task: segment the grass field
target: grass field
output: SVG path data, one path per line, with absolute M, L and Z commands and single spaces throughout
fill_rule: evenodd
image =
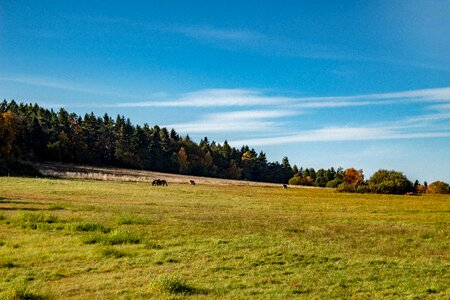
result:
M 78 299 L 201 298 L 239 299 L 244 298 L 317 298 L 354 298 L 358 299 L 389 298 L 414 299 L 431 298 L 450 299 L 450 196 L 428 195 L 418 197 L 346 194 L 324 189 L 283 189 L 279 187 L 169 184 L 169 187 L 154 187 L 144 183 L 50 179 L 0 178 L 0 298 L 16 299 L 74 298 Z

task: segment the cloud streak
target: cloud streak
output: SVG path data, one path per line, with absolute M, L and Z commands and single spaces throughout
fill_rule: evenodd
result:
M 182 34 L 186 36 L 201 40 L 212 41 L 244 42 L 259 41 L 265 39 L 265 36 L 251 31 L 235 29 L 220 29 L 203 26 L 204 27 L 196 26 L 189 27 L 173 27 L 166 29 L 173 32 Z
M 282 122 L 274 120 L 284 117 L 292 116 L 298 114 L 298 112 L 277 110 L 252 110 L 248 111 L 237 111 L 222 113 L 212 113 L 205 116 L 201 119 L 197 121 L 185 123 L 163 125 L 164 127 L 175 128 L 177 131 L 189 133 L 236 132 L 244 133 L 255 132 L 264 132 L 273 131 L 284 123 Z
M 184 94 L 180 98 L 173 100 L 153 101 L 131 102 L 124 102 L 115 104 L 114 106 L 121 107 L 224 107 L 257 106 L 263 106 L 287 104 L 293 99 L 286 97 L 271 96 L 263 95 L 259 90 L 243 89 L 206 89 L 198 91 Z
M 411 139 L 426 138 L 437 138 L 450 137 L 450 131 L 430 132 L 418 132 L 408 133 L 396 131 L 390 128 L 360 127 L 330 127 L 320 129 L 304 131 L 293 134 L 275 137 L 251 139 L 239 140 L 230 141 L 230 145 L 237 146 L 247 145 L 258 146 L 277 145 L 297 143 L 316 142 L 358 141 L 369 140 Z
M 297 97 L 275 96 L 264 94 L 262 90 L 244 89 L 207 89 L 189 93 L 183 95 L 177 99 L 172 100 L 129 102 L 124 102 L 113 104 L 113 106 L 120 107 L 223 107 L 256 106 L 288 106 L 292 108 L 328 108 L 358 106 L 383 105 L 410 103 L 450 102 L 450 87 L 441 88 L 414 90 L 390 93 L 368 94 L 345 96 L 311 97 Z
M 126 94 L 127 95 L 104 89 L 93 87 L 83 87 L 80 85 L 73 82 L 56 78 L 47 77 L 43 76 L 21 75 L 0 76 L 0 81 L 6 81 L 49 88 L 69 91 L 89 94 L 109 96 L 119 98 L 119 97 L 134 98 L 138 98 L 139 96 Z

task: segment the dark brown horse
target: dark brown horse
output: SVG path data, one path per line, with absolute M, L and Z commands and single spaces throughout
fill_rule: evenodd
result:
M 152 186 L 168 186 L 168 184 L 166 180 L 158 179 L 154 179 L 152 182 Z

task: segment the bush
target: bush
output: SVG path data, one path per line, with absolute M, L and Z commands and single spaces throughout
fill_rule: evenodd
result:
M 134 234 L 127 231 L 113 230 L 115 231 L 113 231 L 106 235 L 106 239 L 104 241 L 105 244 L 113 245 L 120 244 L 137 244 L 141 242 L 141 238 Z
M 295 176 L 290 179 L 289 178 L 288 184 L 291 185 L 302 185 L 304 184 L 303 180 L 304 181 L 302 177 L 297 174 Z
M 364 184 L 357 186 L 356 191 L 358 193 L 370 193 L 370 189 L 368 185 L 367 184 Z
M 441 181 L 435 181 L 429 185 L 427 189 L 427 193 L 438 194 L 449 194 L 450 192 L 450 188 L 449 184 Z
M 102 256 L 108 258 L 119 258 L 123 257 L 127 255 L 125 252 L 115 249 L 111 247 L 107 247 L 109 248 L 102 249 L 100 253 L 101 255 Z
M 82 239 L 83 243 L 87 244 L 91 244 L 102 243 L 107 245 L 128 244 L 136 244 L 141 243 L 141 238 L 135 234 L 131 233 L 127 231 L 114 230 L 106 234 L 92 234 L 87 236 Z
M 329 181 L 326 185 L 327 188 L 338 188 L 338 187 L 342 182 L 342 180 L 337 178 L 336 179 Z
M 369 187 L 372 193 L 387 194 L 403 194 L 414 191 L 413 184 L 407 178 L 403 173 L 395 171 L 381 170 L 376 171 L 368 181 Z
M 337 187 L 337 191 L 342 192 L 347 192 L 351 193 L 356 192 L 356 188 L 355 185 L 343 182 Z
M 46 297 L 36 294 L 28 289 L 24 284 L 17 284 L 4 292 L 0 294 L 0 299 L 11 300 L 22 300 L 20 299 L 34 300 L 45 299 Z
M 157 278 L 150 283 L 150 291 L 165 294 L 176 294 L 191 295 L 197 293 L 197 289 L 189 285 L 183 280 L 178 277 L 163 275 Z
M 48 229 L 55 228 L 55 226 L 50 226 L 59 222 L 59 220 L 57 216 L 50 214 L 46 214 L 38 212 L 25 212 L 21 211 L 16 217 L 13 221 L 16 225 L 22 228 L 37 229 Z

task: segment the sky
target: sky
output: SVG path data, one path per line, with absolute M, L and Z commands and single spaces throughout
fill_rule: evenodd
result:
M 244 144 L 266 153 L 269 160 L 278 162 L 287 155 L 292 165 L 321 168 L 338 167 L 363 169 L 367 179 L 378 169 L 401 170 L 410 179 L 431 182 L 437 180 L 450 181 L 450 1 L 182 1 L 61 1 L 34 1 L 0 0 L 0 98 L 38 104 L 55 110 L 63 107 L 70 112 L 121 115 L 129 117 L 133 123 L 165 126 L 199 141 L 203 137 L 240 147 Z

